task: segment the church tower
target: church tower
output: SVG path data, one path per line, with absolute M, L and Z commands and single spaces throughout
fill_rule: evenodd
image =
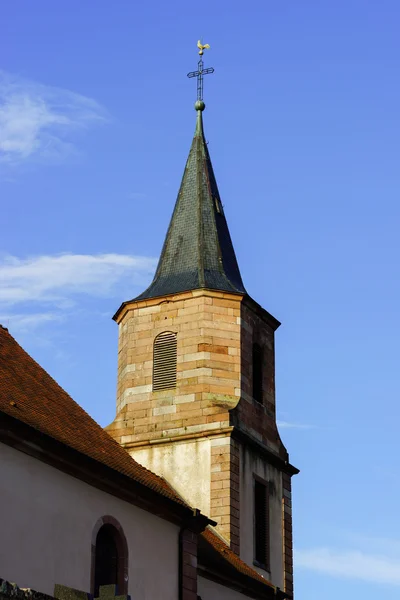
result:
M 293 591 L 291 492 L 291 476 L 299 471 L 289 463 L 289 456 L 279 436 L 276 422 L 274 336 L 280 323 L 247 294 L 242 281 L 204 135 L 202 89 L 202 80 L 196 105 L 197 119 L 195 131 L 177 199 L 154 279 L 146 291 L 121 305 L 114 317 L 119 326 L 117 417 L 106 429 L 139 463 L 168 480 L 188 503 L 217 522 L 216 530 L 242 559 L 291 596 Z M 201 58 L 196 76 L 202 78 L 203 64 Z

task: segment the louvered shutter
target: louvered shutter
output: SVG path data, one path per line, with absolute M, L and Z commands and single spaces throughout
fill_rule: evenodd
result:
M 258 564 L 268 570 L 269 570 L 270 556 L 270 538 L 269 523 L 270 519 L 269 510 L 269 486 L 259 481 L 255 480 L 254 491 L 254 525 L 255 547 L 255 559 Z
M 153 365 L 153 391 L 175 388 L 176 384 L 177 358 L 177 343 L 176 334 L 172 332 L 165 332 L 158 335 L 154 342 Z

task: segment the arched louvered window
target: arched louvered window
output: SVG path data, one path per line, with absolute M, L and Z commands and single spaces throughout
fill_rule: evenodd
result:
M 153 391 L 175 388 L 176 386 L 177 358 L 177 338 L 175 333 L 171 332 L 163 332 L 156 337 L 154 342 L 153 363 Z
M 263 348 L 259 344 L 255 343 L 253 345 L 252 370 L 253 369 L 252 377 L 253 383 L 253 397 L 258 403 L 263 403 L 263 359 L 264 361 L 263 352 Z

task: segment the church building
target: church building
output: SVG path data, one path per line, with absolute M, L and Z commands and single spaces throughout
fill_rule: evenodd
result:
M 199 600 L 260 598 L 281 600 L 293 598 L 292 522 L 291 477 L 297 473 L 280 438 L 276 421 L 274 336 L 280 322 L 248 295 L 244 287 L 204 135 L 202 87 L 203 63 L 201 56 L 197 73 L 198 89 L 195 131 L 177 198 L 154 278 L 143 294 L 122 303 L 114 316 L 119 332 L 116 419 L 104 430 L 21 348 L 7 330 L 0 327 L 0 529 L 4 542 L 0 548 L 0 569 L 4 599 L 12 588 L 5 580 L 17 583 L 17 594 L 26 598 L 25 587 L 60 600 L 130 595 L 132 599 Z

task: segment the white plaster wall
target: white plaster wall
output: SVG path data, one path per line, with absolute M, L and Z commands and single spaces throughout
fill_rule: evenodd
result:
M 158 475 L 163 476 L 193 508 L 199 508 L 203 514 L 210 515 L 210 480 L 211 458 L 211 443 L 208 438 L 203 439 L 153 445 L 148 447 L 130 450 L 131 455 L 141 464 Z
M 198 579 L 198 595 L 201 596 L 202 600 L 243 600 L 249 597 L 237 591 L 219 584 L 215 582 L 200 576 Z
M 241 446 L 240 467 L 240 556 L 245 562 L 271 581 L 274 585 L 283 589 L 283 547 L 282 524 L 282 480 L 280 472 L 246 447 Z M 271 569 L 270 573 L 253 565 L 254 553 L 254 527 L 253 523 L 254 515 L 254 474 L 267 481 L 273 481 L 276 493 L 270 496 L 270 537 Z
M 105 515 L 111 515 L 121 524 L 127 539 L 129 554 L 129 592 L 134 600 L 152 600 L 159 598 L 174 600 L 178 597 L 178 527 L 166 521 L 91 486 L 6 445 L 0 444 L 0 527 L 2 542 L 0 546 L 0 577 L 15 582 L 22 587 L 29 587 L 52 595 L 56 583 L 90 592 L 91 554 L 92 531 L 98 519 Z

